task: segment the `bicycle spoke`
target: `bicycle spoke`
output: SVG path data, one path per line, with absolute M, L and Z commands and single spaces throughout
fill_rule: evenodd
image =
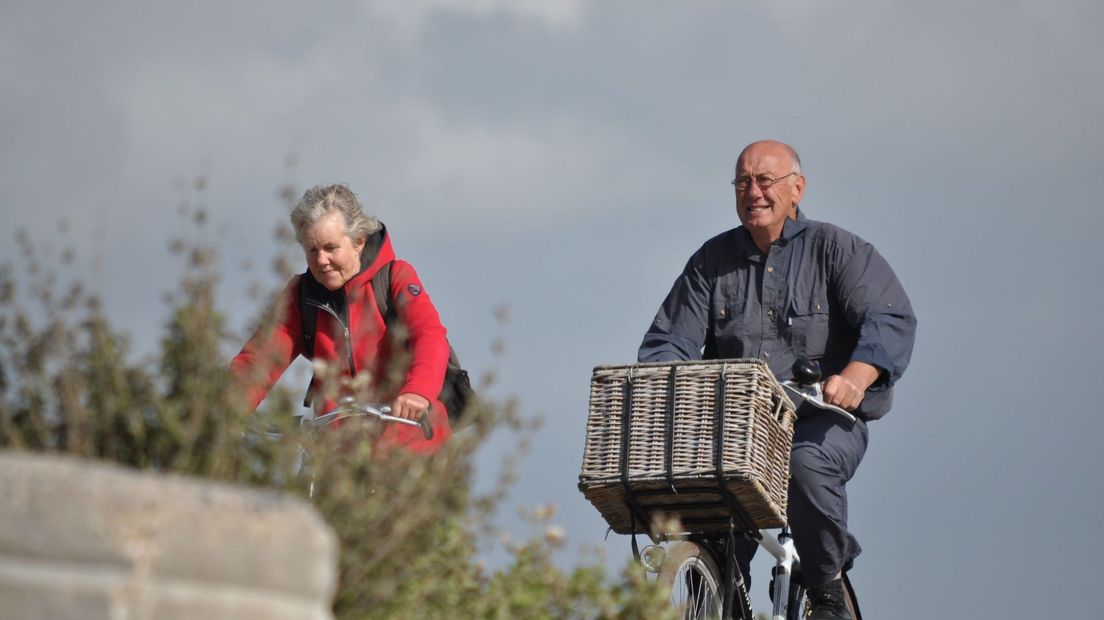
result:
M 684 620 L 696 620 L 715 619 L 720 617 L 720 602 L 717 585 L 711 577 L 704 572 L 704 568 L 701 564 L 692 561 L 686 563 L 680 570 L 680 574 L 674 580 L 671 599 L 672 605 Z

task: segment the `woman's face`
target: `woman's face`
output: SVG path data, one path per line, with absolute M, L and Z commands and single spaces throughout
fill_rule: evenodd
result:
M 341 214 L 335 211 L 327 214 L 314 224 L 304 228 L 302 244 L 309 270 L 316 280 L 329 290 L 337 290 L 360 271 L 360 254 L 365 244 L 365 239 L 354 241 L 345 234 L 345 222 Z

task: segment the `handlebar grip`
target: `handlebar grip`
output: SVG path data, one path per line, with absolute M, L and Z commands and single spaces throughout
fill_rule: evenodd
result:
M 434 432 L 429 420 L 429 409 L 425 409 L 419 417 L 417 422 L 423 433 L 424 438 L 428 441 L 432 439 L 434 435 Z

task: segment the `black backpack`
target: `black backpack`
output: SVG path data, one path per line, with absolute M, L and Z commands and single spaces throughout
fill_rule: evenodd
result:
M 457 356 L 450 343 L 449 348 L 449 357 L 442 390 L 437 399 L 446 407 L 451 425 L 456 426 L 475 396 L 468 373 L 460 365 Z M 313 277 L 308 270 L 301 276 L 299 286 L 299 306 L 304 344 L 305 354 L 308 359 L 313 359 L 314 351 L 314 339 L 318 309 L 321 304 L 314 299 L 321 294 L 328 293 Z M 394 325 L 401 320 L 389 293 L 393 262 L 390 262 L 372 278 L 372 286 L 377 306 L 383 319 L 387 332 L 391 332 Z M 304 401 L 304 406 L 309 407 L 313 398 L 314 377 L 313 376 Z M 406 342 L 395 342 L 392 346 L 406 346 Z

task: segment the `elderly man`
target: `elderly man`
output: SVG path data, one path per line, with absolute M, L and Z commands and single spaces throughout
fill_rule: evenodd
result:
M 807 219 L 799 206 L 807 184 L 794 148 L 776 141 L 760 141 L 746 147 L 737 160 L 734 181 L 739 226 L 707 241 L 690 259 L 659 310 L 640 347 L 638 357 L 641 362 L 752 357 L 764 360 L 780 380 L 791 378 L 794 360 L 808 358 L 821 362 L 825 401 L 853 412 L 859 420 L 853 424 L 839 416 L 805 404 L 799 407 L 792 448 L 788 514 L 815 620 L 851 619 L 844 603 L 841 578 L 861 549 L 847 529 L 846 485 L 864 455 L 868 442 L 867 421 L 882 417 L 891 407 L 892 387 L 906 369 L 912 351 L 916 322 L 908 297 L 887 262 L 869 243 L 836 226 Z M 741 562 L 746 575 L 751 550 Z

